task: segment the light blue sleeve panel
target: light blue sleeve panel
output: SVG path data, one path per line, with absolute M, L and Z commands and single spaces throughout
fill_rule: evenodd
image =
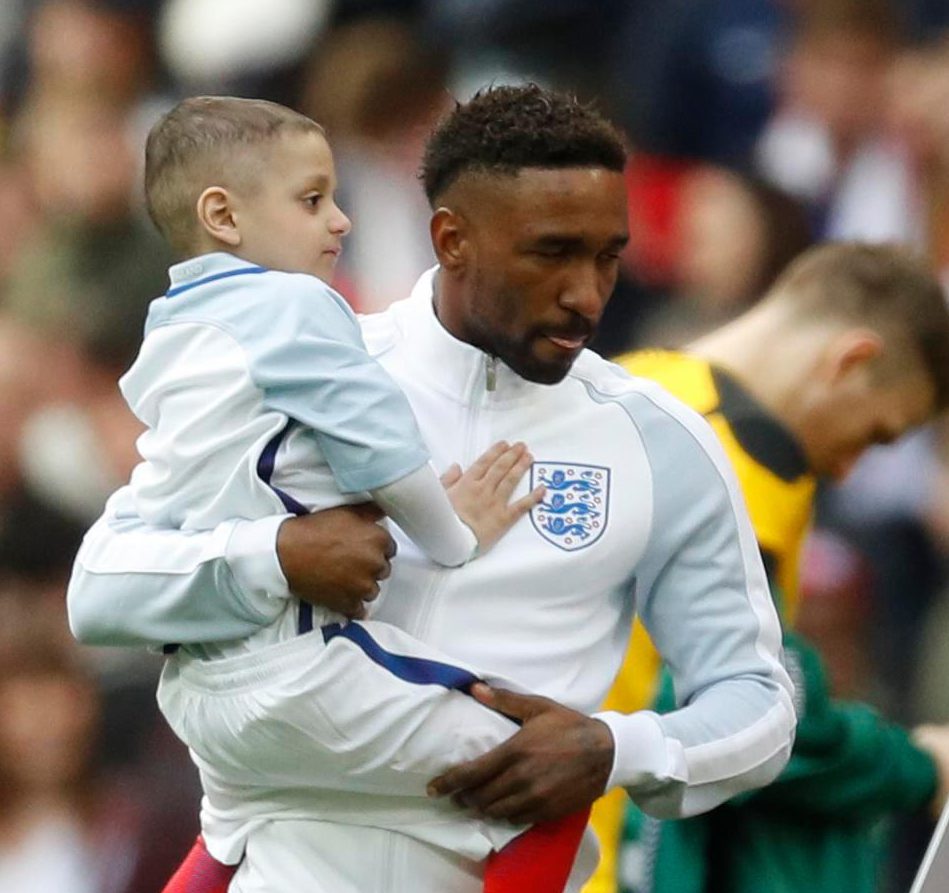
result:
M 649 543 L 638 574 L 639 615 L 673 675 L 679 709 L 657 718 L 666 736 L 681 743 L 688 768 L 688 788 L 680 793 L 688 802 L 656 807 L 674 814 L 691 814 L 706 809 L 739 791 L 771 781 L 787 759 L 794 725 L 791 683 L 781 661 L 780 629 L 755 539 L 738 486 L 722 448 L 704 420 L 660 390 L 645 389 L 621 398 L 642 437 L 653 477 L 653 517 Z
M 425 464 L 429 457 L 407 398 L 381 366 L 367 354 L 356 317 L 341 296 L 313 276 L 273 272 L 245 278 L 219 297 L 210 292 L 194 302 L 192 311 L 180 310 L 177 318 L 207 319 L 227 329 L 247 353 L 250 377 L 263 394 L 264 406 L 280 412 L 313 430 L 341 492 L 348 493 L 377 489 L 398 480 Z
M 67 611 L 71 630 L 78 640 L 89 645 L 153 645 L 223 641 L 247 637 L 273 621 L 285 607 L 287 593 L 285 579 L 281 587 L 275 545 L 277 530 L 286 516 L 274 516 L 254 521 L 228 521 L 211 531 L 185 532 L 148 526 L 136 515 L 131 490 L 126 486 L 112 495 L 101 518 L 88 531 L 77 555 L 67 590 Z M 258 577 L 267 581 L 263 587 L 251 581 Z

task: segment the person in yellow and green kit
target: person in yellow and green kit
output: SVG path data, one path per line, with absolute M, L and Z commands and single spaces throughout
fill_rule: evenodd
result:
M 622 356 L 617 361 L 634 374 L 654 379 L 711 422 L 737 472 L 782 618 L 786 659 L 797 687 L 798 733 L 789 765 L 770 787 L 738 798 L 699 818 L 658 822 L 630 806 L 620 790 L 599 801 L 593 813 L 602 852 L 600 868 L 583 893 L 867 893 L 876 889 L 880 840 L 873 837 L 880 818 L 892 813 L 942 805 L 949 785 L 949 727 L 923 726 L 911 733 L 880 718 L 870 706 L 833 700 L 820 656 L 794 629 L 798 597 L 798 565 L 819 478 L 842 479 L 869 445 L 891 442 L 949 406 L 949 308 L 939 282 L 922 261 L 897 246 L 844 243 L 814 247 L 795 260 L 759 303 L 737 319 L 679 351 L 646 350 Z M 673 709 L 676 699 L 645 629 L 636 623 L 627 656 L 605 707 L 629 711 L 646 706 L 658 689 L 657 712 Z

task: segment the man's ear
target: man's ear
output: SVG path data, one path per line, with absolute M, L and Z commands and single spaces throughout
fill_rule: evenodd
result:
M 467 236 L 468 224 L 463 216 L 445 206 L 441 206 L 434 211 L 430 223 L 430 237 L 435 254 L 441 268 L 451 273 L 462 273 L 468 265 L 471 245 Z
M 198 198 L 196 205 L 197 216 L 201 226 L 214 240 L 230 247 L 238 247 L 242 241 L 234 212 L 232 197 L 226 188 L 218 186 L 212 186 L 205 189 Z
M 855 372 L 866 367 L 873 361 L 880 357 L 884 350 L 884 342 L 880 335 L 869 329 L 851 329 L 842 333 L 829 344 L 825 357 L 825 367 L 829 381 L 836 383 L 845 379 Z

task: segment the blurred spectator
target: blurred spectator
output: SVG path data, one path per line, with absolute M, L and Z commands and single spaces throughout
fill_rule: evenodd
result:
M 678 218 L 678 256 L 673 279 L 674 291 L 666 306 L 656 313 L 643 332 L 640 342 L 677 347 L 734 318 L 763 295 L 787 264 L 812 243 L 806 212 L 794 199 L 766 183 L 720 168 L 700 165 L 685 178 L 682 188 Z
M 823 0 L 808 4 L 799 18 L 780 78 L 781 105 L 762 137 L 757 156 L 765 177 L 810 204 L 817 231 L 825 238 L 888 240 L 920 243 L 921 231 L 915 185 L 904 147 L 893 142 L 885 131 L 885 106 L 887 79 L 904 34 L 890 0 Z
M 156 236 L 141 221 L 126 218 L 99 225 L 49 227 L 22 255 L 9 280 L 0 311 L 0 332 L 25 362 L 10 365 L 6 385 L 13 406 L 18 400 L 24 410 L 4 428 L 0 450 L 19 459 L 10 464 L 21 469 L 21 478 L 35 495 L 82 524 L 95 518 L 114 486 L 126 479 L 137 457 L 133 445 L 141 427 L 124 405 L 115 382 L 137 352 L 148 301 L 165 290 L 168 255 Z
M 265 4 L 255 0 L 165 0 L 159 26 L 162 57 L 172 73 L 187 93 L 233 93 L 253 96 L 272 73 L 302 61 L 326 22 L 333 0 L 269 0 Z
M 100 717 L 100 702 L 93 680 L 66 651 L 43 639 L 6 644 L 0 656 L 0 786 L 3 790 L 4 807 L 0 815 L 0 888 L 7 893 L 33 893 L 39 889 L 67 893 L 120 893 L 126 891 L 136 856 L 135 823 L 128 804 L 106 792 L 96 775 L 94 746 Z
M 805 542 L 801 560 L 801 602 L 795 629 L 816 647 L 825 662 L 831 696 L 845 700 L 865 700 L 875 693 L 868 689 L 873 676 L 870 670 L 866 636 L 871 616 L 869 597 L 870 570 L 864 557 L 847 542 L 827 531 L 814 530 Z
M 339 202 L 353 223 L 338 272 L 337 287 L 363 312 L 384 309 L 389 303 L 408 294 L 419 274 L 435 262 L 427 235 L 430 212 L 417 176 L 425 137 L 450 101 L 446 86 L 448 61 L 444 54 L 425 46 L 407 25 L 390 18 L 367 18 L 333 29 L 315 51 L 304 86 L 303 111 L 322 124 L 333 142 L 339 181 Z
M 134 204 L 139 166 L 138 151 L 126 109 L 103 102 L 93 94 L 75 97 L 59 93 L 37 93 L 29 96 L 14 125 L 14 149 L 24 161 L 41 212 L 52 221 L 74 220 L 81 223 L 99 223 L 130 215 Z
M 938 470 L 932 442 L 932 428 L 912 435 L 897 445 L 873 448 L 856 466 L 848 481 L 825 492 L 819 514 L 821 524 L 845 537 L 866 556 L 872 571 L 871 612 L 875 620 L 870 629 L 870 667 L 876 702 L 904 723 L 919 721 L 910 695 L 916 680 L 920 639 L 927 623 L 927 616 L 946 578 L 937 543 L 927 529 L 925 521 Z
M 635 144 L 646 151 L 667 156 L 697 159 L 745 169 L 749 168 L 755 143 L 774 107 L 774 86 L 785 33 L 792 12 L 783 0 L 643 0 L 630 6 L 615 43 L 615 67 L 611 90 L 618 119 L 625 124 Z
M 154 65 L 147 21 L 119 3 L 109 3 L 104 0 L 40 0 L 32 12 L 28 34 L 28 53 L 30 90 L 42 95 L 95 96 L 101 101 L 126 107 L 147 90 L 151 83 Z
M 0 145 L 0 233 L 4 234 L 0 242 L 0 283 L 5 279 L 28 239 L 39 223 L 39 209 L 35 193 L 35 187 L 30 176 L 27 163 L 21 158 L 14 160 L 6 156 Z
M 623 283 L 607 310 L 603 329 L 609 340 L 599 337 L 593 348 L 614 354 L 639 346 L 677 347 L 734 318 L 761 296 L 787 264 L 813 242 L 805 209 L 797 200 L 763 181 L 708 164 L 672 164 L 640 155 L 632 160 L 629 171 L 631 244 L 627 252 L 626 289 L 638 282 L 652 284 L 657 291 L 627 297 Z
M 949 28 L 949 5 L 942 0 L 905 0 L 906 4 L 909 9 L 909 17 L 914 36 L 918 39 L 925 40 L 932 39 Z
M 943 270 L 949 270 L 949 116 L 945 113 L 949 103 L 949 43 L 907 50 L 900 54 L 891 70 L 888 86 L 886 120 L 892 133 L 904 148 L 918 182 L 916 207 L 921 219 L 920 225 L 934 261 Z
M 532 0 L 425 0 L 422 27 L 440 47 L 451 50 L 455 62 L 452 80 L 452 87 L 465 99 L 478 87 L 497 80 L 514 81 L 531 80 L 574 91 L 585 97 L 601 98 L 610 55 L 605 51 L 628 9 L 638 6 L 643 0 L 599 0 L 595 4 L 582 0 L 547 0 L 543 4 Z

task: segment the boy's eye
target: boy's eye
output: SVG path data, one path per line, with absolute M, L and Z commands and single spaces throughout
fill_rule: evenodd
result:
M 317 193 L 316 193 L 305 196 L 303 200 L 306 205 L 311 208 L 316 208 L 322 196 Z

